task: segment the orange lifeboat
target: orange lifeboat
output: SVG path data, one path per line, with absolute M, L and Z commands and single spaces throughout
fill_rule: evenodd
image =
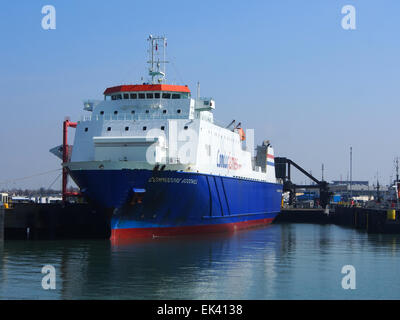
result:
M 243 141 L 246 139 L 244 130 L 241 128 L 236 129 L 238 130 L 238 133 L 240 137 L 240 140 Z

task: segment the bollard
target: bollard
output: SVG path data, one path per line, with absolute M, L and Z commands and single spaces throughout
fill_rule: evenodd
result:
M 387 220 L 396 220 L 396 210 L 394 209 L 388 209 L 387 212 Z

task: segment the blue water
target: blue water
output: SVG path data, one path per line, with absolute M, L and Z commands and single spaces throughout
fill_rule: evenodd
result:
M 0 299 L 7 299 L 400 299 L 400 235 L 374 235 L 333 225 L 283 224 L 240 232 L 230 235 L 218 235 L 193 238 L 155 239 L 124 244 L 115 244 L 105 240 L 87 241 L 6 241 L 0 245 Z M 56 290 L 43 290 L 41 267 L 51 264 L 56 268 Z M 353 265 L 356 271 L 355 281 L 356 289 L 343 290 L 341 283 L 344 276 L 341 272 L 343 265 Z

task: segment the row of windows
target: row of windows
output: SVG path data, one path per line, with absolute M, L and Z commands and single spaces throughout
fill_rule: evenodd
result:
M 143 126 L 142 129 L 144 131 L 148 130 L 147 129 L 147 126 Z M 161 126 L 160 129 L 164 131 L 165 130 L 165 126 Z M 129 126 L 125 127 L 125 131 L 129 131 L 129 127 L 127 127 Z M 88 127 L 87 127 L 83 130 L 86 132 L 88 132 Z M 107 127 L 107 131 L 111 131 L 111 127 Z M 188 128 L 188 126 L 184 126 L 184 129 L 187 130 Z
M 181 109 L 177 109 L 176 111 L 179 115 L 181 113 Z M 163 112 L 163 114 L 166 114 L 167 112 L 168 111 L 164 109 Z M 104 115 L 104 111 L 100 111 L 100 115 Z M 135 110 L 133 110 L 132 109 L 131 114 L 135 114 Z M 114 115 L 117 115 L 118 113 L 118 111 L 114 111 Z M 147 110 L 144 112 L 148 114 L 151 111 Z
M 160 93 L 125 93 L 123 95 L 121 94 L 110 95 L 112 100 L 131 99 L 159 99 L 160 97 Z M 181 99 L 181 94 L 177 93 L 162 93 L 162 98 L 165 99 Z

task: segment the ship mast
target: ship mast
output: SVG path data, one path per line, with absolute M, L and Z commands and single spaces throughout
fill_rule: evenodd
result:
M 155 83 L 161 84 L 165 82 L 166 71 L 165 70 L 165 64 L 169 62 L 165 60 L 166 48 L 167 45 L 166 40 L 167 40 L 165 36 L 155 36 L 149 35 L 148 39 L 149 43 L 149 61 L 146 62 L 149 64 L 149 74 L 151 77 L 151 84 L 157 84 Z

